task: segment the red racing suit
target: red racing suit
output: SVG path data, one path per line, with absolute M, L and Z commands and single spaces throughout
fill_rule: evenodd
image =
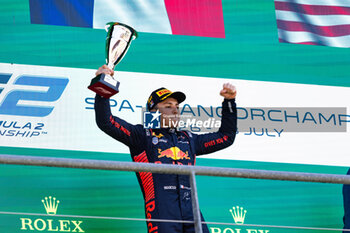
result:
M 137 162 L 167 164 L 190 165 L 195 165 L 196 156 L 211 153 L 225 148 L 231 145 L 234 141 L 236 135 L 237 125 L 237 113 L 235 99 L 229 100 L 225 99 L 222 104 L 222 111 L 221 126 L 218 132 L 213 133 L 199 134 L 169 128 L 153 129 L 146 129 L 141 125 L 133 125 L 111 114 L 109 100 L 96 95 L 95 102 L 95 108 L 96 120 L 98 127 L 110 136 L 129 147 L 132 160 Z M 193 220 L 190 183 L 188 175 L 162 174 L 155 174 L 148 172 L 140 172 L 136 173 L 139 184 L 142 191 L 145 203 L 145 213 L 147 219 Z M 161 233 L 194 232 L 194 225 L 168 222 L 161 222 L 147 221 L 147 228 L 149 233 Z M 209 232 L 207 226 L 203 223 L 203 232 Z

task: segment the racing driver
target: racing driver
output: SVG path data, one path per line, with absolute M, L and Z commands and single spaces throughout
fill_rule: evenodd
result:
M 151 111 L 160 113 L 161 127 L 157 129 L 148 129 L 143 127 L 143 125 L 133 125 L 111 114 L 109 100 L 98 95 L 95 98 L 95 107 L 96 121 L 99 128 L 107 134 L 117 140 L 129 147 L 132 160 L 136 162 L 183 165 L 195 165 L 196 156 L 211 153 L 228 147 L 233 143 L 236 135 L 237 113 L 235 101 L 236 91 L 234 86 L 228 83 L 223 85 L 220 95 L 223 96 L 221 126 L 217 132 L 204 134 L 195 134 L 188 131 L 178 131 L 176 127 L 178 121 L 179 109 L 179 104 L 185 100 L 185 94 L 181 92 L 172 92 L 165 88 L 160 88 L 152 92 L 147 102 L 147 109 Z M 162 174 L 155 174 L 148 172 L 137 172 L 138 181 L 144 197 L 146 219 L 157 219 L 193 221 L 193 216 L 191 198 L 191 191 L 189 179 L 188 175 Z M 147 228 L 149 233 L 182 233 L 195 232 L 193 223 L 188 223 L 147 221 Z M 96 75 L 103 73 L 113 75 L 115 72 L 104 65 L 97 70 Z M 207 225 L 202 225 L 203 232 L 209 232 Z

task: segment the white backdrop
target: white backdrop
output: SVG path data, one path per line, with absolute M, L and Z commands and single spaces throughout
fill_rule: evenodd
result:
M 86 88 L 94 76 L 95 70 L 70 68 L 2 64 L 0 66 L 0 73 L 13 74 L 8 82 L 0 84 L 3 90 L 0 94 L 0 104 L 6 99 L 9 92 L 15 89 L 46 92 L 47 88 L 12 84 L 20 75 L 34 75 L 46 77 L 60 77 L 70 79 L 63 93 L 58 100 L 53 102 L 33 101 L 19 101 L 18 104 L 30 106 L 53 106 L 53 110 L 49 115 L 42 117 L 23 116 L 0 114 L 0 146 L 73 150 L 129 153 L 129 148 L 109 137 L 97 128 L 91 102 L 95 94 Z M 223 83 L 229 82 L 237 86 L 238 93 L 236 103 L 241 107 L 345 107 L 349 110 L 350 88 L 341 87 L 297 84 L 241 80 L 232 78 L 228 79 L 172 75 L 126 72 L 117 71 L 115 77 L 121 82 L 120 93 L 113 97 L 113 104 L 117 103 L 117 107 L 112 107 L 112 113 L 134 124 L 141 124 L 141 106 L 145 106 L 146 100 L 151 92 L 160 87 L 165 87 L 173 91 L 181 90 L 188 96 L 184 103 L 195 107 L 200 104 L 205 107 L 214 106 L 221 106 L 222 98 L 219 94 Z M 350 158 L 347 145 L 350 141 L 349 126 L 347 132 L 339 133 L 297 133 L 283 132 L 279 134 L 270 132 L 270 136 L 258 136 L 241 132 L 237 134 L 236 140 L 233 146 L 219 152 L 203 157 L 207 158 L 292 163 L 344 166 L 350 166 Z M 348 116 L 345 120 L 350 121 Z

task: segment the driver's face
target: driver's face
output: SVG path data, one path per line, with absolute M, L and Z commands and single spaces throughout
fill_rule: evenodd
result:
M 156 109 L 159 109 L 159 111 L 161 114 L 161 127 L 169 127 L 174 128 L 177 126 L 179 119 L 179 104 L 177 100 L 171 97 L 157 104 Z

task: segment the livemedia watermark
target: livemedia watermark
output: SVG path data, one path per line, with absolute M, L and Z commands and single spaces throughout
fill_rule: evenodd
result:
M 339 132 L 347 132 L 347 123 L 350 122 L 350 115 L 347 115 L 347 107 L 279 107 L 237 107 L 237 127 L 239 132 L 252 132 L 253 128 L 255 132 L 261 132 L 265 130 L 284 132 Z M 169 115 L 166 117 L 162 117 L 161 111 L 150 112 L 143 109 L 142 114 L 142 121 L 145 128 L 159 128 L 171 125 L 179 130 L 188 130 L 194 132 L 215 132 L 219 130 L 222 124 L 222 107 L 192 107 L 186 106 L 179 109 L 179 115 Z M 231 115 L 228 112 L 226 122 L 230 122 Z

